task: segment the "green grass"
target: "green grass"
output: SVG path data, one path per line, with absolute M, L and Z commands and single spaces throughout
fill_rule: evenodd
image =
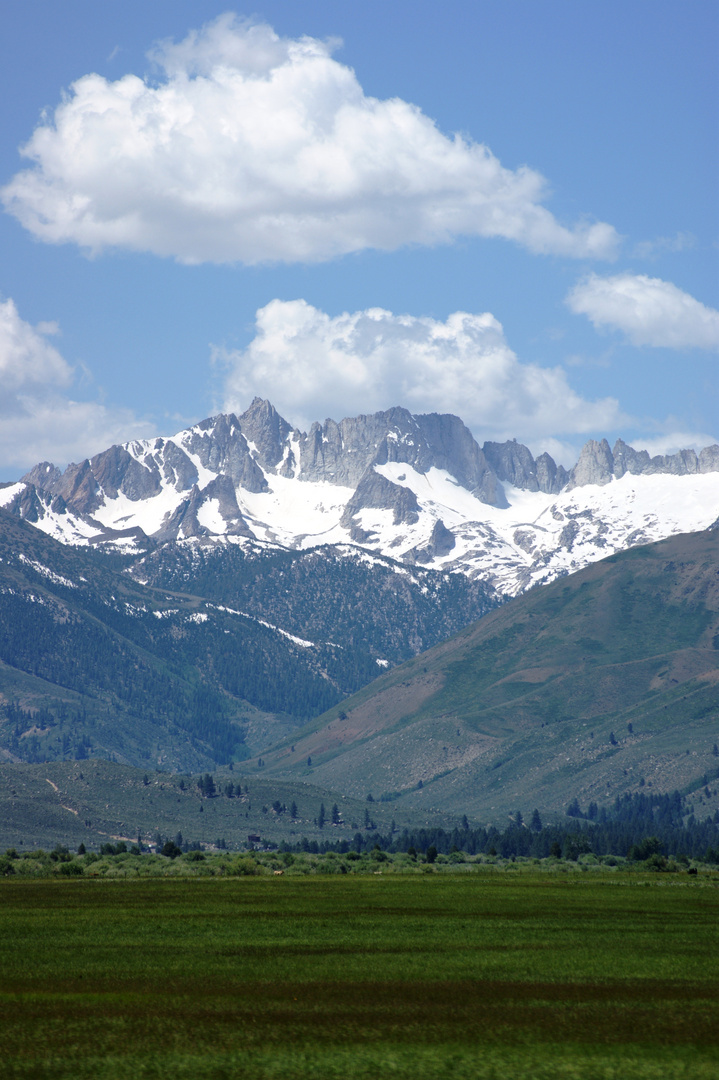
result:
M 719 1072 L 719 976 L 715 965 L 719 940 L 719 894 L 714 877 L 575 875 L 477 873 L 455 876 L 438 874 L 129 881 L 6 881 L 0 887 L 0 1001 L 3 1075 L 12 1078 L 225 1078 L 461 1078 L 665 1080 L 715 1077 Z

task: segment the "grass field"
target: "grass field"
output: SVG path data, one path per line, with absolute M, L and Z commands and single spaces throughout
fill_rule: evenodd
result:
M 218 1078 L 440 1078 L 514 1080 L 670 1080 L 719 1076 L 719 890 L 716 876 L 514 874 L 441 874 L 155 880 L 9 880 L 0 884 L 0 1073 L 7 1078 Z

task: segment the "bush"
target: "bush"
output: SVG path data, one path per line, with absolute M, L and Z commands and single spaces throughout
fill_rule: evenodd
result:
M 75 861 L 71 862 L 64 862 L 60 864 L 58 871 L 60 875 L 70 877 L 83 876 L 83 869 L 82 865 Z
M 261 867 L 252 857 L 242 857 L 229 867 L 229 872 L 236 876 L 249 876 L 261 874 Z

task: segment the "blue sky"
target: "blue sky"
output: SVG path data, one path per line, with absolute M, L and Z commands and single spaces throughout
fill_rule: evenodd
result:
M 719 441 L 719 217 L 717 199 L 719 5 L 703 1 L 485 0 L 481 3 L 301 3 L 285 0 L 229 9 L 224 2 L 5 0 L 0 39 L 0 246 L 0 479 L 11 480 L 40 458 L 63 464 L 128 438 L 170 432 L 223 408 L 243 409 L 255 393 L 267 396 L 296 424 L 399 405 L 461 414 L 479 440 L 515 437 L 568 463 L 587 437 L 618 436 L 656 451 Z

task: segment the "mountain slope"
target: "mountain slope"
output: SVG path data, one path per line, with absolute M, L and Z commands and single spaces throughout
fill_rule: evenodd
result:
M 563 811 L 572 800 L 601 802 L 648 784 L 660 790 L 701 784 L 703 777 L 719 775 L 714 747 L 719 740 L 719 531 L 675 537 L 615 555 L 578 573 L 512 600 L 453 638 L 387 674 L 263 756 L 265 775 L 312 777 L 312 781 L 354 795 L 392 796 L 408 806 L 426 805 L 498 821 L 514 809 Z
M 107 545 L 138 554 L 187 540 L 198 546 L 259 542 L 286 549 L 355 545 L 402 562 L 480 578 L 505 597 L 572 572 L 612 552 L 674 534 L 708 528 L 719 516 L 719 446 L 652 458 L 617 439 L 613 451 L 606 442 L 589 441 L 569 474 L 545 453 L 536 458 L 517 441 L 479 445 L 458 416 L 432 414 L 415 416 L 402 408 L 312 426 L 307 434 L 291 428 L 269 402 L 256 399 L 241 416 L 219 414 L 173 436 L 115 446 L 62 472 L 47 462 L 37 465 L 19 483 L 0 489 L 0 505 L 68 544 Z
M 59 544 L 28 524 L 0 510 L 0 751 L 25 760 L 111 755 L 126 763 L 201 768 L 254 752 L 373 679 L 379 670 L 413 655 L 484 613 L 492 604 L 481 584 L 419 568 L 411 569 L 352 550 L 319 557 L 312 552 L 285 552 L 254 545 L 201 550 L 185 543 L 158 549 L 136 568 L 140 582 L 123 570 L 124 558 Z

